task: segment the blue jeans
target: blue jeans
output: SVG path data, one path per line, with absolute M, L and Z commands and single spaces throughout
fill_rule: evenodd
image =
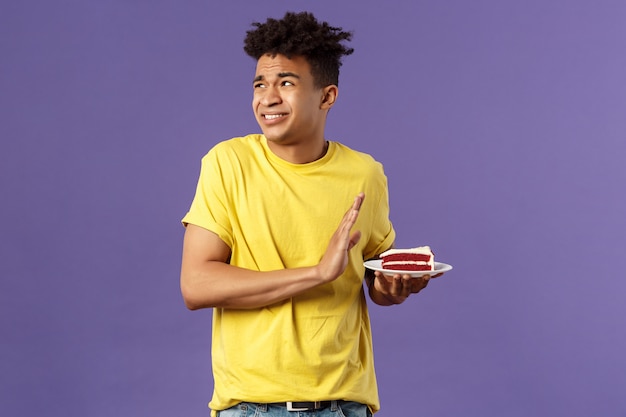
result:
M 290 411 L 284 406 L 270 404 L 240 403 L 228 409 L 219 411 L 217 417 L 371 417 L 372 415 L 370 411 L 366 405 L 355 402 L 343 401 L 336 401 L 330 406 L 322 409 L 307 411 Z

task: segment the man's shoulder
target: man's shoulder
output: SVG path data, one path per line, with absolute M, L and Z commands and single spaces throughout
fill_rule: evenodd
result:
M 251 134 L 243 136 L 235 137 L 219 142 L 212 147 L 205 156 L 205 158 L 218 157 L 225 157 L 228 155 L 237 155 L 241 156 L 247 153 L 251 154 L 257 152 L 261 147 L 261 143 L 262 135 L 258 134 Z
M 262 134 L 247 134 L 249 135 L 235 137 L 222 141 L 216 144 L 211 150 L 215 149 L 219 151 L 224 150 L 234 149 L 239 150 L 251 150 L 256 147 L 261 145 Z
M 341 157 L 354 160 L 354 161 L 377 170 L 383 165 L 370 154 L 362 151 L 357 150 L 339 142 L 335 142 L 337 148 L 337 152 Z

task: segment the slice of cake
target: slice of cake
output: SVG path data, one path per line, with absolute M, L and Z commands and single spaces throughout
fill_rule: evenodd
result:
M 429 246 L 424 246 L 408 249 L 391 249 L 381 254 L 380 257 L 382 260 L 382 268 L 389 270 L 414 271 L 430 271 L 434 270 L 434 255 Z

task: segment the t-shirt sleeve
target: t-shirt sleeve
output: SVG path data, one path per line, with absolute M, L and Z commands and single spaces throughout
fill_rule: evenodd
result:
M 182 220 L 183 225 L 192 224 L 202 227 L 218 235 L 228 246 L 232 248 L 233 240 L 232 229 L 230 219 L 228 214 L 227 193 L 227 179 L 219 163 L 218 153 L 215 148 L 202 158 L 201 168 L 195 194 L 189 210 Z
M 378 255 L 391 247 L 395 241 L 396 233 L 390 218 L 388 187 L 387 178 L 382 169 L 382 165 L 379 165 L 380 171 L 374 182 L 376 191 L 369 193 L 373 196 L 377 196 L 378 200 L 373 213 L 372 230 L 370 239 L 364 251 L 364 259 L 370 259 Z

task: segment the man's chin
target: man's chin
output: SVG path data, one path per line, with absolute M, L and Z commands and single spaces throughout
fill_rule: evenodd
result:
M 264 135 L 268 142 L 270 142 L 278 144 L 284 144 L 287 142 L 287 138 L 281 135 L 273 134 L 270 132 L 263 132 Z

